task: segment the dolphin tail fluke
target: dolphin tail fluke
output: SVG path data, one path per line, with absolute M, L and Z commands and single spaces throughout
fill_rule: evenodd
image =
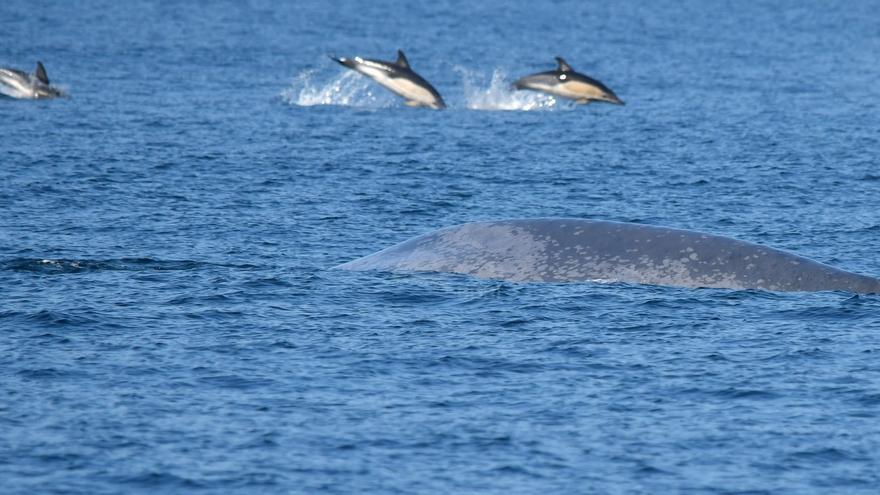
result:
M 35 72 L 35 77 L 41 82 L 46 85 L 49 85 L 49 80 L 45 68 L 41 62 L 37 61 Z

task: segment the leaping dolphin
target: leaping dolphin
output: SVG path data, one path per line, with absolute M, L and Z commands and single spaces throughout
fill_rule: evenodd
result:
M 557 70 L 538 73 L 522 77 L 513 84 L 517 90 L 535 90 L 561 97 L 575 100 L 578 104 L 585 104 L 591 101 L 601 101 L 621 105 L 625 104 L 613 91 L 602 83 L 583 74 L 574 71 L 568 63 L 560 57 L 555 57 L 558 64 Z
M 58 89 L 51 86 L 44 67 L 42 63 L 38 61 L 35 70 L 31 75 L 19 70 L 5 67 L 0 68 L 0 93 L 13 98 L 30 99 L 52 98 L 61 96 L 62 92 Z
M 607 281 L 698 288 L 759 289 L 774 291 L 816 291 L 835 290 L 859 293 L 880 293 L 880 279 L 848 272 L 781 250 L 712 234 L 648 225 L 607 221 L 564 218 L 537 218 L 468 223 L 441 229 L 416 237 L 373 254 L 338 266 L 350 270 L 423 271 L 466 274 L 480 278 L 527 282 L 568 282 Z
M 343 65 L 367 76 L 386 88 L 405 99 L 405 104 L 409 106 L 423 106 L 435 109 L 445 108 L 445 103 L 440 95 L 432 85 L 412 70 L 403 52 L 399 49 L 397 61 L 392 62 L 354 57 L 354 59 L 330 57 L 330 58 Z

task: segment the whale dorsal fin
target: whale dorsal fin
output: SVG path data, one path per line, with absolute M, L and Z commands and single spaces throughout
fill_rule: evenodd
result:
M 38 61 L 36 66 L 35 73 L 35 77 L 41 82 L 46 85 L 49 85 L 49 80 L 45 69 L 42 63 Z
M 395 63 L 397 66 L 408 69 L 410 68 L 410 66 L 407 59 L 402 50 L 398 50 L 398 57 Z
M 558 64 L 558 68 L 557 70 L 561 72 L 572 72 L 573 70 L 569 64 L 562 58 L 557 56 L 555 58 Z

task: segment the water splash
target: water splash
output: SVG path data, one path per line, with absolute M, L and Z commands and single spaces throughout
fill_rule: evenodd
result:
M 455 70 L 462 76 L 462 85 L 464 89 L 465 102 L 468 109 L 495 111 L 517 111 L 552 110 L 560 107 L 553 96 L 529 91 L 517 91 L 511 88 L 511 83 L 507 81 L 506 73 L 498 68 L 494 70 L 486 88 L 486 78 L 467 69 L 458 66 Z
M 395 106 L 398 100 L 390 93 L 374 84 L 367 78 L 353 71 L 345 71 L 330 79 L 322 78 L 318 70 L 311 69 L 302 72 L 296 76 L 290 86 L 281 93 L 282 100 L 290 104 L 301 106 L 332 105 L 373 108 L 386 108 Z M 490 76 L 461 67 L 454 68 L 461 76 L 465 108 L 473 110 L 498 111 L 521 111 L 566 109 L 570 107 L 559 103 L 554 96 L 528 91 L 517 91 L 512 89 L 506 73 L 500 69 L 495 69 Z
M 365 77 L 352 71 L 347 70 L 329 80 L 322 80 L 316 70 L 306 70 L 297 75 L 290 86 L 282 92 L 281 97 L 287 103 L 300 106 L 334 105 L 358 107 L 381 108 L 393 106 L 393 99 L 380 88 L 378 88 Z

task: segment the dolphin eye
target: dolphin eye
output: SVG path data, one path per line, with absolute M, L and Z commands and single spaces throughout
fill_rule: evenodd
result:
M 560 80 L 566 80 L 567 76 L 566 74 L 560 74 L 559 77 Z

